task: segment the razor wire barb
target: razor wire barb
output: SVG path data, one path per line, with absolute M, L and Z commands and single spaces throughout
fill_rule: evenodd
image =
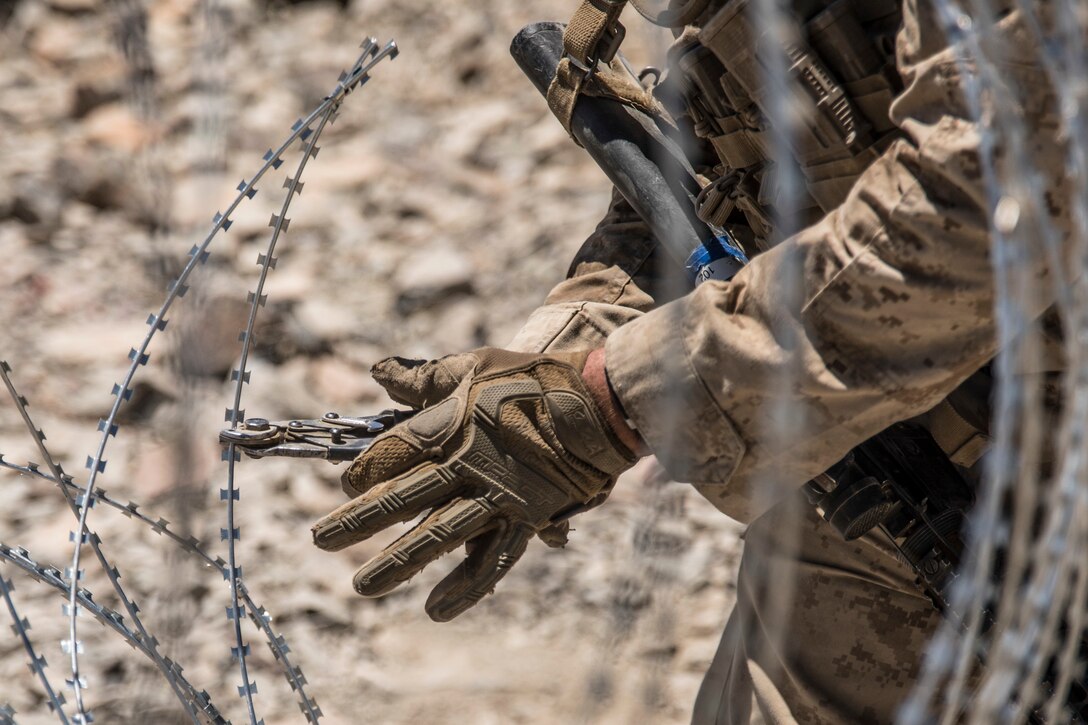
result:
M 147 641 L 127 626 L 122 615 L 111 609 L 94 601 L 91 592 L 82 588 L 77 588 L 77 601 L 82 608 L 93 616 L 102 624 L 114 630 L 134 649 L 153 659 L 154 654 Z M 70 589 L 66 580 L 58 569 L 38 564 L 23 547 L 11 547 L 0 541 L 0 559 L 13 564 L 34 579 L 55 589 L 66 597 Z M 199 691 L 189 683 L 182 673 L 183 669 L 179 664 L 165 658 L 174 679 L 185 693 L 187 700 L 193 702 L 205 715 L 208 721 L 216 724 L 229 725 L 229 721 L 225 720 L 211 702 L 210 697 L 206 691 Z
M 26 618 L 20 616 L 11 596 L 14 586 L 10 580 L 6 580 L 0 574 L 0 595 L 3 599 L 13 620 L 12 629 L 21 642 L 29 658 L 28 666 L 31 671 L 39 680 L 48 700 L 47 704 L 51 711 L 57 714 L 61 722 L 66 725 L 69 721 L 63 710 L 64 699 L 62 694 L 57 694 L 45 672 L 47 664 L 45 657 L 37 655 L 29 636 L 30 624 Z
M 937 710 L 941 722 L 1020 722 L 1045 707 L 1044 721 L 1062 721 L 1068 692 L 1083 673 L 1079 650 L 1084 630 L 1088 575 L 1082 545 L 1086 538 L 1083 435 L 1088 419 L 1088 352 L 1085 342 L 1087 290 L 1083 276 L 1065 267 L 1059 236 L 1046 211 L 1055 203 L 1046 192 L 1045 171 L 1032 161 L 1029 135 L 1016 112 L 1016 87 L 1003 80 L 1000 62 L 1007 51 L 989 38 L 1000 16 L 987 0 L 939 3 L 944 30 L 972 60 L 965 96 L 976 118 L 985 118 L 984 98 L 994 105 L 989 132 L 982 135 L 981 169 L 985 176 L 993 222 L 1000 342 L 995 443 L 983 494 L 972 521 L 972 554 L 953 594 L 954 606 L 965 615 L 963 628 L 947 621 L 933 638 L 918 684 L 900 719 L 907 724 L 933 721 Z M 1085 162 L 1088 134 L 1080 111 L 1085 103 L 1083 82 L 1084 20 L 1069 2 L 1056 2 L 1057 32 L 1050 38 L 1031 3 L 1018 0 L 1016 6 L 1039 49 L 1039 64 L 1056 93 L 1067 145 L 1065 172 L 1070 182 L 1075 235 L 1067 242 L 1075 252 L 1068 259 L 1084 259 L 1087 211 L 1084 205 Z M 1056 433 L 1056 462 L 1043 481 L 1037 471 L 1042 444 L 1040 392 L 1017 378 L 1016 367 L 1040 353 L 1028 343 L 1033 318 L 1024 302 L 1043 291 L 1052 293 L 1063 322 L 1068 367 L 1062 381 L 1065 404 Z M 1056 278 L 1044 291 L 1021 262 L 1037 249 L 1039 241 Z M 987 669 L 976 692 L 972 694 L 975 654 L 984 657 Z M 996 619 L 985 632 L 980 616 L 989 599 L 996 601 Z M 1003 558 L 1002 582 L 990 582 L 992 564 Z M 1000 174 L 998 156 L 1008 160 L 1016 175 Z M 1050 666 L 1057 667 L 1056 676 L 1043 683 Z
M 280 664 L 289 685 L 300 696 L 299 707 L 313 723 L 322 715 L 320 707 L 305 692 L 306 680 L 300 668 L 292 664 L 288 655 L 290 648 L 283 636 L 276 634 L 271 624 L 273 618 L 265 608 L 256 603 L 243 583 L 239 582 L 239 594 L 250 618 L 266 637 L 268 646 L 273 656 Z M 99 488 L 92 494 L 95 500 L 144 525 L 157 534 L 165 537 L 180 549 L 196 557 L 227 579 L 227 564 L 222 558 L 208 553 L 199 540 L 193 536 L 185 537 L 172 530 L 168 520 L 141 512 L 139 505 L 133 502 L 122 503 L 112 497 L 103 489 Z M 0 452 L 0 467 L 28 476 L 39 478 L 56 484 L 52 477 L 41 471 L 39 464 L 31 462 L 23 466 L 8 462 Z M 76 484 L 70 476 L 64 475 L 63 486 L 74 494 L 83 495 L 84 489 Z
M 174 676 L 173 669 L 157 651 L 158 641 L 148 633 L 139 616 L 139 607 L 126 593 L 120 583 L 121 573 L 105 555 L 98 536 L 84 528 L 78 533 L 70 532 L 71 540 L 88 542 L 140 637 L 146 642 L 148 652 L 195 725 L 199 725 L 199 717 Z M 65 683 L 73 690 L 76 710 L 72 721 L 83 724 L 93 722 L 93 716 L 84 706 L 81 695 L 86 683 L 79 673 L 78 656 L 83 646 L 77 635 L 76 619 L 80 612 L 77 597 L 78 582 L 84 577 L 77 558 L 65 574 L 69 584 L 69 600 L 67 606 L 69 625 L 68 639 L 61 642 L 61 649 L 70 657 L 72 677 Z M 44 432 L 35 425 L 29 414 L 27 399 L 19 394 L 10 378 L 11 368 L 6 362 L 0 361 L 0 375 L 49 470 L 51 478 L 59 484 L 66 475 L 46 448 Z M 93 506 L 93 500 L 86 497 L 73 498 L 68 490 L 62 486 L 62 493 L 72 513 L 79 518 L 80 509 L 85 511 Z
M 273 215 L 270 225 L 273 229 L 266 253 L 258 256 L 260 275 L 256 290 L 248 295 L 250 311 L 246 327 L 239 338 L 243 345 L 240 365 L 231 373 L 235 386 L 233 408 L 228 408 L 226 418 L 234 428 L 245 415 L 240 406 L 242 385 L 250 380 L 246 368 L 257 312 L 268 296 L 262 292 L 269 271 L 276 267 L 275 245 L 289 224 L 286 214 L 292 200 L 302 189 L 301 176 L 309 159 L 317 156 L 320 133 L 335 117 L 346 95 L 369 80 L 369 73 L 381 60 L 395 58 L 399 51 L 393 40 L 379 50 L 376 38 L 368 38 L 360 45 L 363 50 L 349 71 L 341 72 L 336 86 L 308 116 L 295 122 L 287 139 L 276 149 L 264 153 L 262 165 L 249 181 L 243 180 L 237 187 L 238 193 L 224 212 L 215 212 L 210 230 L 200 244 L 193 246 L 177 279 L 170 283 L 160 309 L 147 317 L 148 330 L 139 346 L 129 349 L 130 364 L 121 383 L 114 385 L 111 393 L 115 399 L 106 418 L 99 421 L 98 429 L 102 434 L 94 455 L 87 457 L 88 481 L 79 498 L 72 498 L 70 487 L 80 490 L 52 458 L 44 444 L 45 434 L 34 426 L 26 410 L 26 400 L 17 393 L 7 374 L 11 367 L 0 362 L 0 372 L 52 475 L 45 476 L 34 463 L 25 470 L 56 482 L 80 523 L 72 534 L 73 552 L 66 585 L 60 574 L 43 576 L 47 570 L 15 563 L 45 582 L 68 592 L 69 638 L 61 646 L 70 656 L 72 677 L 67 682 L 73 691 L 77 713 L 72 720 L 83 725 L 94 720 L 83 704 L 82 692 L 87 684 L 80 675 L 78 656 L 82 648 L 77 636 L 80 603 L 90 602 L 90 594 L 79 587 L 82 545 L 89 543 L 138 631 L 130 632 L 119 617 L 107 622 L 155 661 L 195 724 L 199 721 L 191 703 L 195 703 L 215 722 L 225 722 L 212 706 L 206 692 L 193 697 L 194 690 L 180 675 L 181 668 L 158 653 L 156 640 L 147 633 L 139 619 L 136 606 L 121 589 L 119 571 L 102 555 L 99 538 L 88 530 L 89 511 L 97 500 L 106 500 L 96 494 L 97 477 L 106 470 L 105 448 L 118 431 L 117 417 L 122 404 L 132 398 L 134 374 L 149 361 L 148 347 L 157 332 L 166 329 L 166 316 L 176 300 L 184 296 L 191 273 L 208 259 L 208 248 L 219 230 L 227 231 L 232 223 L 230 216 L 244 200 L 253 198 L 258 190 L 256 185 L 269 169 L 277 169 L 283 164 L 282 155 L 295 141 L 301 139 L 303 155 L 295 174 L 283 183 L 288 190 L 279 215 Z M 243 683 L 237 690 L 246 701 L 250 722 L 259 725 L 252 698 L 257 686 L 249 680 L 246 659 L 249 648 L 242 640 L 240 618 L 246 611 L 268 638 L 274 657 L 284 666 L 289 684 L 301 695 L 300 707 L 309 722 L 316 723 L 322 713 L 314 701 L 305 695 L 302 671 L 287 660 L 288 647 L 283 637 L 272 632 L 268 611 L 254 604 L 243 584 L 234 546 L 240 531 L 234 524 L 234 502 L 240 498 L 235 482 L 234 465 L 240 457 L 232 444 L 223 454 L 228 463 L 228 484 L 219 494 L 227 504 L 227 527 L 220 532 L 228 544 L 228 562 L 206 555 L 196 542 L 168 532 L 172 539 L 219 569 L 231 587 L 231 605 L 227 609 L 227 619 L 233 622 L 235 646 L 231 650 L 239 665 Z M 137 515 L 162 533 L 168 531 L 162 518 L 156 523 Z M 130 504 L 124 508 L 135 516 L 137 506 Z M 14 560 L 1 549 L 5 559 Z

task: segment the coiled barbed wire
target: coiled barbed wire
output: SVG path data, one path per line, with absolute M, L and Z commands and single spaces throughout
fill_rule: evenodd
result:
M 247 615 L 265 636 L 269 648 L 275 660 L 280 663 L 284 676 L 293 691 L 298 692 L 300 708 L 309 721 L 316 724 L 322 713 L 315 700 L 308 695 L 305 688 L 306 680 L 300 668 L 292 664 L 289 656 L 290 648 L 283 636 L 276 633 L 271 624 L 273 618 L 266 608 L 256 603 L 243 582 L 238 582 L 239 594 Z M 211 555 L 196 536 L 183 536 L 171 529 L 171 521 L 142 512 L 139 505 L 131 501 L 123 503 L 112 497 L 100 487 L 92 494 L 95 500 L 117 511 L 125 517 L 141 523 L 158 535 L 165 537 L 181 550 L 195 557 L 227 580 L 227 562 L 220 557 Z M 48 481 L 57 485 L 53 478 L 41 471 L 39 464 L 32 462 L 22 465 L 11 463 L 0 453 L 0 468 Z M 69 476 L 65 475 L 63 484 L 72 494 L 83 495 L 86 491 Z
M 81 526 L 79 533 L 71 532 L 70 536 L 79 548 L 84 541 L 89 544 L 138 633 L 147 644 L 147 651 L 195 725 L 199 725 L 198 715 L 173 675 L 173 670 L 158 650 L 158 642 L 147 630 L 138 614 L 139 608 L 124 590 L 120 583 L 121 573 L 102 552 L 101 543 L 96 534 Z M 76 712 L 72 721 L 83 724 L 93 722 L 93 717 L 83 704 L 82 695 L 86 683 L 79 672 L 78 654 L 83 648 L 78 636 L 77 617 L 80 612 L 77 601 L 78 582 L 83 576 L 77 555 L 66 573 L 69 584 L 68 620 L 69 626 L 69 638 L 61 642 L 62 648 L 70 657 L 72 677 L 65 683 L 73 690 Z M 0 377 L 12 398 L 48 469 L 53 480 L 60 484 L 66 475 L 46 448 L 44 432 L 35 425 L 29 414 L 27 399 L 19 394 L 10 378 L 11 368 L 5 361 L 0 361 Z M 60 487 L 70 510 L 82 523 L 86 512 L 93 506 L 93 499 L 72 497 L 66 487 Z
M 26 411 L 26 402 L 11 385 L 6 363 L 0 364 L 0 371 L 35 440 L 51 475 L 45 476 L 36 464 L 25 468 L 58 483 L 79 521 L 78 530 L 72 533 L 73 551 L 69 582 L 69 636 L 65 650 L 70 654 L 72 677 L 68 684 L 74 691 L 77 714 L 72 721 L 82 723 L 94 720 L 83 704 L 82 692 L 87 684 L 79 673 L 78 603 L 84 595 L 77 583 L 81 577 L 80 562 L 84 542 L 91 546 L 137 629 L 142 648 L 157 664 L 195 723 L 199 722 L 193 704 L 206 711 L 205 703 L 186 696 L 177 674 L 181 669 L 157 652 L 157 641 L 142 628 L 135 606 L 120 587 L 120 573 L 102 556 L 99 538 L 88 529 L 87 520 L 95 501 L 105 499 L 96 495 L 97 476 L 106 470 L 104 455 L 109 439 L 118 435 L 117 418 L 121 405 L 132 397 L 135 372 L 149 361 L 148 347 L 158 331 L 166 329 L 166 316 L 175 301 L 186 293 L 192 272 L 209 258 L 208 246 L 219 231 L 230 229 L 231 215 L 244 200 L 257 194 L 256 184 L 268 170 L 280 168 L 283 153 L 297 140 L 302 139 L 304 156 L 296 174 L 283 185 L 289 190 L 280 214 L 269 223 L 274 228 L 267 253 L 257 257 L 261 270 L 257 291 L 250 294 L 251 314 L 240 340 L 243 344 L 243 359 L 231 380 L 238 382 L 231 421 L 235 426 L 244 414 L 240 407 L 241 385 L 250 378 L 245 366 L 257 310 L 267 298 L 261 291 L 269 270 L 275 267 L 274 248 L 281 232 L 287 229 L 286 211 L 293 196 L 302 190 L 301 174 L 308 159 L 317 155 L 319 134 L 334 117 L 346 95 L 369 80 L 369 72 L 379 61 L 396 56 L 398 49 L 392 41 L 379 51 L 376 39 L 370 37 L 360 46 L 364 49 L 349 71 L 342 72 L 334 89 L 306 118 L 295 122 L 287 139 L 275 150 L 270 149 L 263 155 L 263 164 L 253 178 L 238 185 L 238 194 L 224 212 L 216 212 L 210 230 L 200 244 L 192 247 L 179 277 L 168 285 L 167 294 L 157 313 L 150 314 L 147 321 L 149 329 L 139 346 L 129 349 L 130 365 L 121 383 L 113 385 L 114 402 L 107 417 L 99 421 L 98 429 L 102 434 L 94 455 L 87 458 L 88 481 L 78 500 L 70 497 L 72 481 L 53 460 L 44 443 L 45 435 L 33 425 Z M 223 457 L 229 460 L 227 488 L 220 491 L 228 507 L 228 527 L 222 531 L 229 553 L 227 562 L 200 554 L 217 567 L 231 586 L 231 604 L 226 613 L 234 621 L 235 643 L 232 652 L 239 663 L 244 681 L 238 693 L 246 700 L 250 723 L 258 724 L 252 699 L 257 687 L 248 678 L 245 658 L 249 648 L 241 639 L 240 618 L 246 612 L 267 636 L 275 658 L 284 665 L 291 688 L 300 692 L 300 705 L 308 721 L 316 723 L 322 711 L 302 690 L 305 679 L 298 667 L 292 666 L 286 656 L 289 649 L 284 639 L 271 630 L 267 610 L 254 604 L 242 582 L 235 560 L 234 542 L 238 531 L 233 518 L 233 502 L 238 500 L 233 473 L 238 455 L 232 445 Z M 198 553 L 201 547 L 185 539 L 188 550 Z M 130 512 L 135 515 L 135 505 L 130 504 Z M 155 522 L 163 531 L 166 525 Z
M 379 59 L 368 62 L 375 42 L 369 38 L 363 45 L 365 52 L 360 55 L 350 72 L 342 73 L 336 87 L 303 121 L 296 123 L 287 139 L 275 150 L 268 150 L 263 157 L 263 164 L 252 178 L 238 185 L 238 194 L 224 212 L 215 212 L 211 229 L 201 243 L 191 248 L 188 261 L 176 280 L 170 283 L 166 297 L 158 312 L 150 315 L 147 321 L 149 329 L 139 347 L 131 349 L 129 355 L 131 363 L 122 382 L 113 386 L 114 403 L 108 415 L 98 426 L 103 434 L 94 455 L 87 459 L 87 468 L 91 471 L 86 486 L 87 494 L 93 494 L 98 475 L 105 470 L 106 462 L 103 457 L 110 437 L 116 435 L 118 427 L 116 420 L 122 403 L 132 397 L 132 382 L 138 368 L 149 361 L 148 347 L 157 332 L 165 328 L 167 314 L 175 301 L 184 295 L 188 288 L 186 283 L 197 266 L 206 262 L 209 255 L 207 248 L 220 230 L 227 230 L 232 223 L 230 216 L 243 200 L 253 198 L 257 192 L 256 184 L 269 169 L 278 169 L 283 162 L 281 156 L 297 140 L 311 135 L 310 125 L 339 105 L 348 93 L 368 79 L 367 73 Z M 73 550 L 73 570 L 77 570 L 90 507 L 81 507 L 80 520 Z M 251 722 L 257 723 L 252 701 L 253 689 L 247 679 L 239 694 L 246 700 Z M 228 558 L 229 580 L 233 588 L 238 577 L 236 563 Z M 238 662 L 244 663 L 245 649 L 242 642 L 236 641 Z M 228 503 L 228 529 L 233 529 L 233 498 Z M 231 615 L 239 619 L 236 594 L 232 593 Z M 307 152 L 316 154 L 315 136 Z M 228 540 L 229 550 L 233 557 L 233 542 Z M 272 259 L 264 259 L 264 266 L 271 265 Z M 262 298 L 254 295 L 253 301 L 260 303 Z M 232 448 L 228 452 L 232 457 L 237 454 Z M 386 57 L 395 50 L 395 46 L 382 58 Z
M 265 252 L 258 255 L 259 277 L 255 290 L 247 293 L 247 301 L 250 305 L 246 326 L 239 336 L 242 346 L 239 366 L 231 372 L 231 380 L 235 383 L 233 403 L 225 412 L 225 419 L 233 430 L 246 417 L 241 405 L 243 386 L 251 380 L 247 367 L 258 310 L 266 304 L 265 284 L 270 272 L 276 265 L 275 249 L 280 236 L 288 229 L 290 221 L 287 216 L 292 201 L 302 190 L 301 177 L 309 160 L 317 156 L 319 149 L 317 143 L 323 130 L 337 112 L 343 96 L 334 92 L 329 98 L 338 97 L 318 114 L 296 121 L 292 128 L 302 143 L 302 155 L 293 177 L 288 177 L 284 184 L 287 191 L 279 213 L 272 216 L 269 223 L 273 230 Z M 235 520 L 235 502 L 241 499 L 235 477 L 235 465 L 241 456 L 232 442 L 222 453 L 227 465 L 227 487 L 220 490 L 220 498 L 226 502 L 226 528 L 221 530 L 221 536 L 227 542 L 228 552 L 227 574 L 231 590 L 231 605 L 227 611 L 227 619 L 233 623 L 235 645 L 231 650 L 239 664 L 242 682 L 237 691 L 246 700 L 251 722 L 257 722 L 252 696 L 256 691 L 255 684 L 249 680 L 246 656 L 248 649 L 241 632 L 241 618 L 244 612 L 239 603 L 239 585 L 242 580 L 242 568 L 237 562 L 235 543 L 241 534 Z M 337 90 L 343 88 L 345 93 L 365 80 L 370 69 L 387 57 L 395 58 L 399 50 L 392 41 L 379 51 L 376 38 L 368 38 L 362 45 L 363 51 L 352 72 L 341 76 Z M 308 720 L 313 713 L 307 713 Z
M 155 656 L 151 648 L 151 643 L 124 623 L 124 617 L 115 611 L 96 602 L 88 590 L 79 587 L 76 598 L 78 605 L 101 623 L 118 633 L 130 646 L 154 660 Z M 66 597 L 70 588 L 58 569 L 38 564 L 24 547 L 12 547 L 0 542 L 0 559 L 12 564 L 34 579 L 55 589 Z M 207 692 L 198 690 L 190 684 L 183 674 L 181 666 L 166 658 L 174 680 L 186 695 L 187 701 L 204 714 L 210 723 L 229 725 L 214 706 Z
M 944 29 L 957 53 L 968 107 L 980 125 L 980 160 L 993 222 L 999 352 L 995 440 L 983 492 L 971 523 L 971 551 L 952 598 L 960 621 L 946 622 L 931 643 L 918 686 L 901 713 L 902 723 L 943 722 L 1022 722 L 1041 713 L 1036 709 L 1042 700 L 1045 719 L 1056 723 L 1070 716 L 1065 707 L 1068 690 L 1083 669 L 1081 646 L 1088 592 L 1088 564 L 1082 555 L 1088 540 L 1088 494 L 1084 486 L 1088 465 L 1083 453 L 1088 422 L 1088 295 L 1083 266 L 1086 250 L 1085 164 L 1088 136 L 1080 111 L 1085 106 L 1084 69 L 1084 9 L 1065 1 L 1048 4 L 1056 9 L 1046 30 L 1031 0 L 1017 0 L 1015 8 L 1037 47 L 1038 61 L 1059 104 L 1066 155 L 1063 171 L 1071 186 L 1068 198 L 1055 199 L 1048 192 L 1055 169 L 1040 169 L 1030 152 L 1031 140 L 1017 107 L 1025 102 L 1003 77 L 1001 61 L 1011 51 L 995 30 L 1001 16 L 984 0 L 970 0 L 969 9 L 957 2 L 937 3 Z M 1064 406 L 1056 433 L 1053 472 L 1041 480 L 1038 469 L 1047 443 L 1043 427 L 1044 403 L 1031 376 L 1018 375 L 1017 363 L 1036 361 L 1040 353 L 1031 333 L 1040 299 L 1053 298 L 1062 317 L 1067 368 L 1062 383 Z M 1072 236 L 1064 249 L 1050 216 L 1054 204 L 1071 203 Z M 1029 262 L 1040 240 L 1053 280 L 1038 280 Z M 996 598 L 996 618 L 986 634 L 981 615 Z M 977 656 L 983 656 L 986 669 L 972 694 Z M 1000 583 L 990 580 L 1001 553 L 1006 554 Z M 1045 691 L 1041 686 L 1055 664 L 1056 674 Z

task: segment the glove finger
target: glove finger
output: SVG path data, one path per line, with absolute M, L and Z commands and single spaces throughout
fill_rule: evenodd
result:
M 511 526 L 505 525 L 481 536 L 470 543 L 477 543 L 466 559 L 434 588 L 428 598 L 425 608 L 432 620 L 439 622 L 450 621 L 473 606 L 491 591 L 523 554 L 533 533 L 527 526 L 519 524 Z
M 440 504 L 455 495 L 460 485 L 459 479 L 445 468 L 430 466 L 408 475 L 379 485 L 340 507 L 314 524 L 312 530 L 314 544 L 323 550 L 336 551 L 363 540 L 394 524 L 410 520 L 430 508 Z
M 452 394 L 462 379 L 472 371 L 478 359 L 470 353 L 461 353 L 429 361 L 396 357 L 391 357 L 378 362 L 370 368 L 373 379 L 382 386 L 394 401 L 419 409 L 435 404 Z
M 382 596 L 413 576 L 438 557 L 455 549 L 487 527 L 492 521 L 496 510 L 491 504 L 481 499 L 458 499 L 433 513 L 426 519 L 356 571 L 353 583 L 358 594 L 370 597 Z

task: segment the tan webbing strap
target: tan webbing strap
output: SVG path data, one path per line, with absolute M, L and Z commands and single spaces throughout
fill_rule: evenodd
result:
M 617 0 L 613 2 L 606 0 L 584 0 L 571 19 L 564 33 L 564 52 L 586 67 L 590 67 L 596 58 L 596 51 L 603 37 L 618 19 L 626 3 L 626 0 Z
M 570 121 L 575 104 L 584 84 L 594 71 L 598 60 L 596 53 L 601 41 L 618 19 L 627 0 L 619 0 L 615 2 L 584 0 L 566 27 L 563 37 L 564 55 L 561 59 L 547 93 L 547 101 L 553 113 L 570 135 Z
M 563 38 L 564 52 L 547 92 L 547 101 L 552 111 L 570 135 L 571 116 L 578 98 L 582 93 L 610 98 L 637 107 L 650 113 L 657 114 L 657 105 L 653 98 L 615 57 L 607 58 L 605 63 L 600 63 L 601 43 L 614 32 L 621 12 L 628 0 L 584 0 L 565 29 Z
M 549 86 L 546 97 L 549 107 L 568 133 L 571 134 L 570 125 L 574 107 L 586 77 L 586 72 L 575 67 L 568 58 L 564 57 L 560 61 L 555 76 Z

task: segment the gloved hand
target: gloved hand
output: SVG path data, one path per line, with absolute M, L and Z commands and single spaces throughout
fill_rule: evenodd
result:
M 314 544 L 326 550 L 339 550 L 430 509 L 431 515 L 356 571 L 354 589 L 366 596 L 379 596 L 392 590 L 438 557 L 473 539 L 466 559 L 433 589 L 425 608 L 435 621 L 448 621 L 475 604 L 490 591 L 520 557 L 533 533 L 547 529 L 553 519 L 598 497 L 637 459 L 610 427 L 579 374 L 589 353 L 531 354 L 484 348 L 429 363 L 407 376 L 402 363 L 394 358 L 375 365 L 375 379 L 383 383 L 402 382 L 388 386 L 395 401 L 425 409 L 378 438 L 342 476 L 346 492 L 359 496 L 313 525 Z
M 478 361 L 472 352 L 449 355 L 433 360 L 408 359 L 394 356 L 378 362 L 371 369 L 372 378 L 382 386 L 393 401 L 421 410 L 439 402 L 452 394 L 462 379 L 471 372 Z M 569 521 L 563 520 L 536 531 L 536 535 L 549 547 L 558 548 L 565 546 L 568 540 Z M 599 494 L 593 505 L 599 505 L 607 496 L 607 491 Z M 352 496 L 357 494 L 345 481 L 345 492 Z M 540 352 L 536 350 L 506 348 L 518 352 Z M 470 540 L 465 546 L 473 547 L 476 541 Z

